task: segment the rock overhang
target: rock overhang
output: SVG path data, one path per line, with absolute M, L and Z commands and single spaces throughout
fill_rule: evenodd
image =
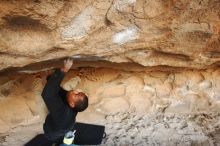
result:
M 83 56 L 82 61 L 88 58 L 101 61 L 107 61 L 115 63 L 136 63 L 146 67 L 164 66 L 203 69 L 212 66 L 219 66 L 220 58 L 220 24 L 219 11 L 220 2 L 212 0 L 208 2 L 186 1 L 145 1 L 141 0 L 137 1 L 133 0 L 102 1 L 39 1 L 20 1 L 15 2 L 7 1 L 1 1 L 0 23 L 1 27 L 0 32 L 1 37 L 0 42 L 0 58 L 1 70 L 12 67 L 22 67 L 29 64 L 67 57 L 78 56 Z M 82 59 L 78 57 L 78 60 Z

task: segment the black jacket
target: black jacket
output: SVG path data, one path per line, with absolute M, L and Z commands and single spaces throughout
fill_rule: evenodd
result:
M 75 119 L 77 114 L 77 112 L 72 109 L 68 104 L 65 97 L 66 97 L 67 91 L 66 91 L 60 87 L 60 84 L 63 79 L 65 74 L 61 70 L 57 69 L 50 77 L 47 82 L 43 90 L 42 94 L 41 94 L 46 105 L 48 109 L 49 113 L 47 116 L 43 127 L 45 135 L 48 139 L 52 141 L 56 141 L 65 135 L 65 133 L 69 131 L 70 130 L 72 130 L 75 123 Z

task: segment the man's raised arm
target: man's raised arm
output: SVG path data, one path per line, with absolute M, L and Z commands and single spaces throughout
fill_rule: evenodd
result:
M 51 75 L 46 84 L 43 90 L 42 94 L 41 94 L 48 109 L 51 114 L 55 113 L 58 110 L 64 107 L 64 104 L 62 100 L 59 96 L 60 85 L 63 79 L 66 72 L 68 72 L 72 65 L 72 60 L 68 59 L 64 61 L 64 67 L 60 69 L 56 69 L 54 73 Z

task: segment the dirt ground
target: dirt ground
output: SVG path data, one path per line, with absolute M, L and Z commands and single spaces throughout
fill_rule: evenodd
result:
M 102 141 L 102 145 L 109 145 L 128 146 L 132 145 L 147 146 L 145 145 L 154 146 L 194 146 L 216 146 L 220 145 L 220 114 L 215 114 L 211 113 L 207 114 L 169 114 L 155 113 L 144 115 L 132 113 L 116 113 L 118 114 L 110 115 L 106 116 L 104 120 L 100 121 L 100 123 L 106 126 L 107 137 Z M 31 125 L 21 126 L 17 127 L 8 132 L 1 135 L 0 140 L 0 146 L 21 146 L 37 134 L 42 133 L 42 123 L 36 123 Z

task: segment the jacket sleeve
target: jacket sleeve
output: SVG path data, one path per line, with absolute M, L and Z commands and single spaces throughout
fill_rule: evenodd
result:
M 44 101 L 51 115 L 55 114 L 65 106 L 62 100 L 59 95 L 60 85 L 60 84 L 64 77 L 64 73 L 61 70 L 57 69 L 56 69 L 54 73 L 51 75 L 46 84 L 41 95 L 42 95 Z
M 61 99 L 62 97 L 62 99 L 66 97 L 67 96 L 67 92 L 69 91 L 67 91 L 61 87 L 60 86 L 58 94 Z

